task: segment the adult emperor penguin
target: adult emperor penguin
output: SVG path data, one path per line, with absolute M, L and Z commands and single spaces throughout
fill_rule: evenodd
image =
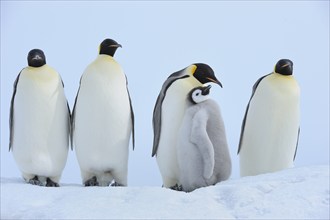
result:
M 251 97 L 246 110 L 241 129 L 241 133 L 238 151 L 240 159 L 240 170 L 241 176 L 248 176 L 277 171 L 287 168 L 292 167 L 296 154 L 300 129 L 299 125 L 300 111 L 299 106 L 300 92 L 299 85 L 292 75 L 293 71 L 293 62 L 287 59 L 280 59 L 277 63 L 273 72 L 260 78 L 254 85 Z
M 100 45 L 99 54 L 95 60 L 87 67 L 82 75 L 78 92 L 75 101 L 72 118 L 73 139 L 77 158 L 81 171 L 82 181 L 85 186 L 110 186 L 127 186 L 128 159 L 129 141 L 132 132 L 133 150 L 134 148 L 134 116 L 130 97 L 127 86 L 127 80 L 122 68 L 113 57 L 116 51 L 121 45 L 111 39 L 105 39 Z
M 213 82 L 221 86 L 221 84 L 215 76 L 213 70 L 209 65 L 201 63 L 195 63 L 185 68 L 170 75 L 164 83 L 158 97 L 154 108 L 153 117 L 153 124 L 154 136 L 152 156 L 156 156 L 157 161 L 163 182 L 163 187 L 177 189 L 180 184 L 179 181 L 180 175 L 177 158 L 177 151 L 176 147 L 178 139 L 178 133 L 184 114 L 185 110 L 187 107 L 187 94 L 194 88 L 202 85 L 206 83 Z
M 228 179 L 231 173 L 231 161 L 226 137 L 224 124 L 219 107 L 215 101 L 209 98 L 209 93 L 211 85 L 194 88 L 187 97 L 188 101 L 188 107 L 185 112 L 179 132 L 177 151 L 177 155 L 180 172 L 180 182 L 184 191 L 189 192 L 201 187 L 212 185 L 224 180 Z
M 10 137 L 9 150 L 12 150 L 14 158 L 26 182 L 36 185 L 47 186 L 59 186 L 59 182 L 61 175 L 66 163 L 69 145 L 70 117 L 70 113 L 64 91 L 62 81 L 60 76 L 53 68 L 46 64 L 46 59 L 42 50 L 38 49 L 33 49 L 28 54 L 28 67 L 21 70 L 14 84 L 14 89 L 11 101 L 10 112 Z

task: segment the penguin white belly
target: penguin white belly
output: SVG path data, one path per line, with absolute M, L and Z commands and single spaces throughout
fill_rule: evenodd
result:
M 76 150 L 76 154 L 81 170 L 86 172 L 97 173 L 114 171 L 124 172 L 124 176 L 127 176 L 128 153 L 128 149 L 130 134 L 132 128 L 129 99 L 126 87 L 126 81 L 125 76 L 118 64 L 106 62 L 98 63 L 98 68 L 95 67 L 95 63 L 90 65 L 86 70 L 83 76 L 75 111 L 75 125 L 74 138 Z M 97 59 L 97 62 L 102 62 L 102 59 Z
M 162 105 L 161 132 L 159 144 L 156 157 L 159 168 L 162 176 L 164 187 L 171 187 L 178 183 L 180 176 L 178 163 L 177 158 L 177 151 L 176 146 L 177 144 L 179 131 L 186 107 L 186 103 L 187 95 L 191 89 L 202 84 L 191 76 L 190 79 L 180 79 L 175 81 L 168 89 Z
M 13 152 L 14 157 L 21 171 L 25 174 L 51 177 L 60 176 L 66 162 L 69 142 L 69 118 L 67 104 L 60 78 L 58 74 L 53 69 L 46 65 L 42 67 L 36 68 L 28 67 L 22 71 L 19 80 L 17 87 L 14 104 L 14 129 Z
M 281 170 L 293 166 L 293 160 L 295 152 L 298 135 L 299 123 L 299 87 L 294 79 L 282 79 L 286 76 L 275 76 L 273 74 L 261 81 L 250 103 L 245 125 L 244 135 L 240 153 L 240 164 L 241 176 L 254 175 Z

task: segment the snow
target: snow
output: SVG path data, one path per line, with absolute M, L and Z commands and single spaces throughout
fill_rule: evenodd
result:
M 25 183 L 21 178 L 1 178 L 1 219 L 242 219 L 246 218 L 255 219 L 329 219 L 329 165 L 320 165 L 318 166 L 298 167 L 274 173 L 236 179 L 230 179 L 213 186 L 198 189 L 190 193 L 179 192 L 159 187 L 84 187 L 74 184 L 63 184 L 58 188 L 50 188 L 30 185 Z

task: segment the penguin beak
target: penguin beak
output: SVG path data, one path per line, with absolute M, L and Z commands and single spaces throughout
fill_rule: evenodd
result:
M 41 60 L 42 59 L 41 56 L 37 55 L 33 57 L 32 60 Z
M 209 94 L 210 92 L 210 88 L 213 86 L 209 85 L 201 88 L 202 92 L 202 96 L 203 94 L 204 96 Z
M 117 44 L 115 45 L 110 45 L 107 47 L 115 47 L 116 48 L 121 47 L 122 49 L 122 45 L 121 44 Z
M 220 81 L 215 78 L 206 77 L 209 81 L 217 84 L 222 88 L 223 88 L 223 87 Z

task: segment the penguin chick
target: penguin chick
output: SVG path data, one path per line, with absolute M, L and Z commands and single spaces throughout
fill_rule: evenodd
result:
M 127 181 L 129 146 L 129 141 L 132 132 L 133 150 L 134 148 L 134 115 L 130 97 L 127 85 L 127 79 L 121 66 L 113 57 L 116 51 L 121 45 L 111 39 L 105 39 L 100 45 L 99 56 L 85 69 L 80 81 L 80 86 L 75 101 L 72 120 L 73 138 L 77 158 L 81 171 L 82 181 L 85 186 L 108 186 L 113 182 L 112 186 L 127 186 Z
M 61 175 L 66 163 L 69 145 L 70 119 L 70 112 L 64 92 L 63 84 L 60 76 L 53 68 L 46 64 L 46 59 L 43 51 L 39 49 L 33 49 L 28 54 L 28 67 L 22 69 L 16 79 L 12 96 L 10 110 L 10 139 L 9 148 L 12 152 L 15 160 L 26 182 L 36 185 L 47 186 L 59 186 L 59 182 Z
M 183 190 L 187 192 L 190 192 L 198 188 L 216 184 L 221 181 L 228 179 L 231 173 L 231 161 L 226 137 L 224 124 L 219 107 L 215 101 L 209 99 L 210 85 L 202 87 L 197 87 L 191 90 L 187 98 L 189 100 L 179 132 L 177 148 L 178 161 L 181 175 L 180 176 L 180 180 Z
M 260 78 L 253 86 L 252 95 L 247 106 L 242 124 L 238 152 L 240 159 L 240 170 L 241 176 L 248 176 L 277 171 L 292 167 L 295 157 L 297 149 L 300 127 L 299 129 L 300 107 L 299 109 L 300 89 L 298 83 L 293 76 L 293 64 L 291 60 L 285 59 L 281 59 L 277 63 L 273 72 Z
M 152 156 L 156 156 L 157 163 L 162 177 L 164 187 L 168 188 L 177 189 L 179 184 L 180 174 L 178 166 L 176 145 L 178 140 L 178 131 L 182 121 L 186 107 L 187 97 L 188 93 L 194 88 L 210 82 L 216 83 L 221 86 L 221 84 L 215 75 L 213 70 L 209 65 L 201 63 L 195 63 L 185 68 L 170 75 L 164 83 L 158 97 L 154 108 L 153 117 L 154 140 L 153 143 Z

